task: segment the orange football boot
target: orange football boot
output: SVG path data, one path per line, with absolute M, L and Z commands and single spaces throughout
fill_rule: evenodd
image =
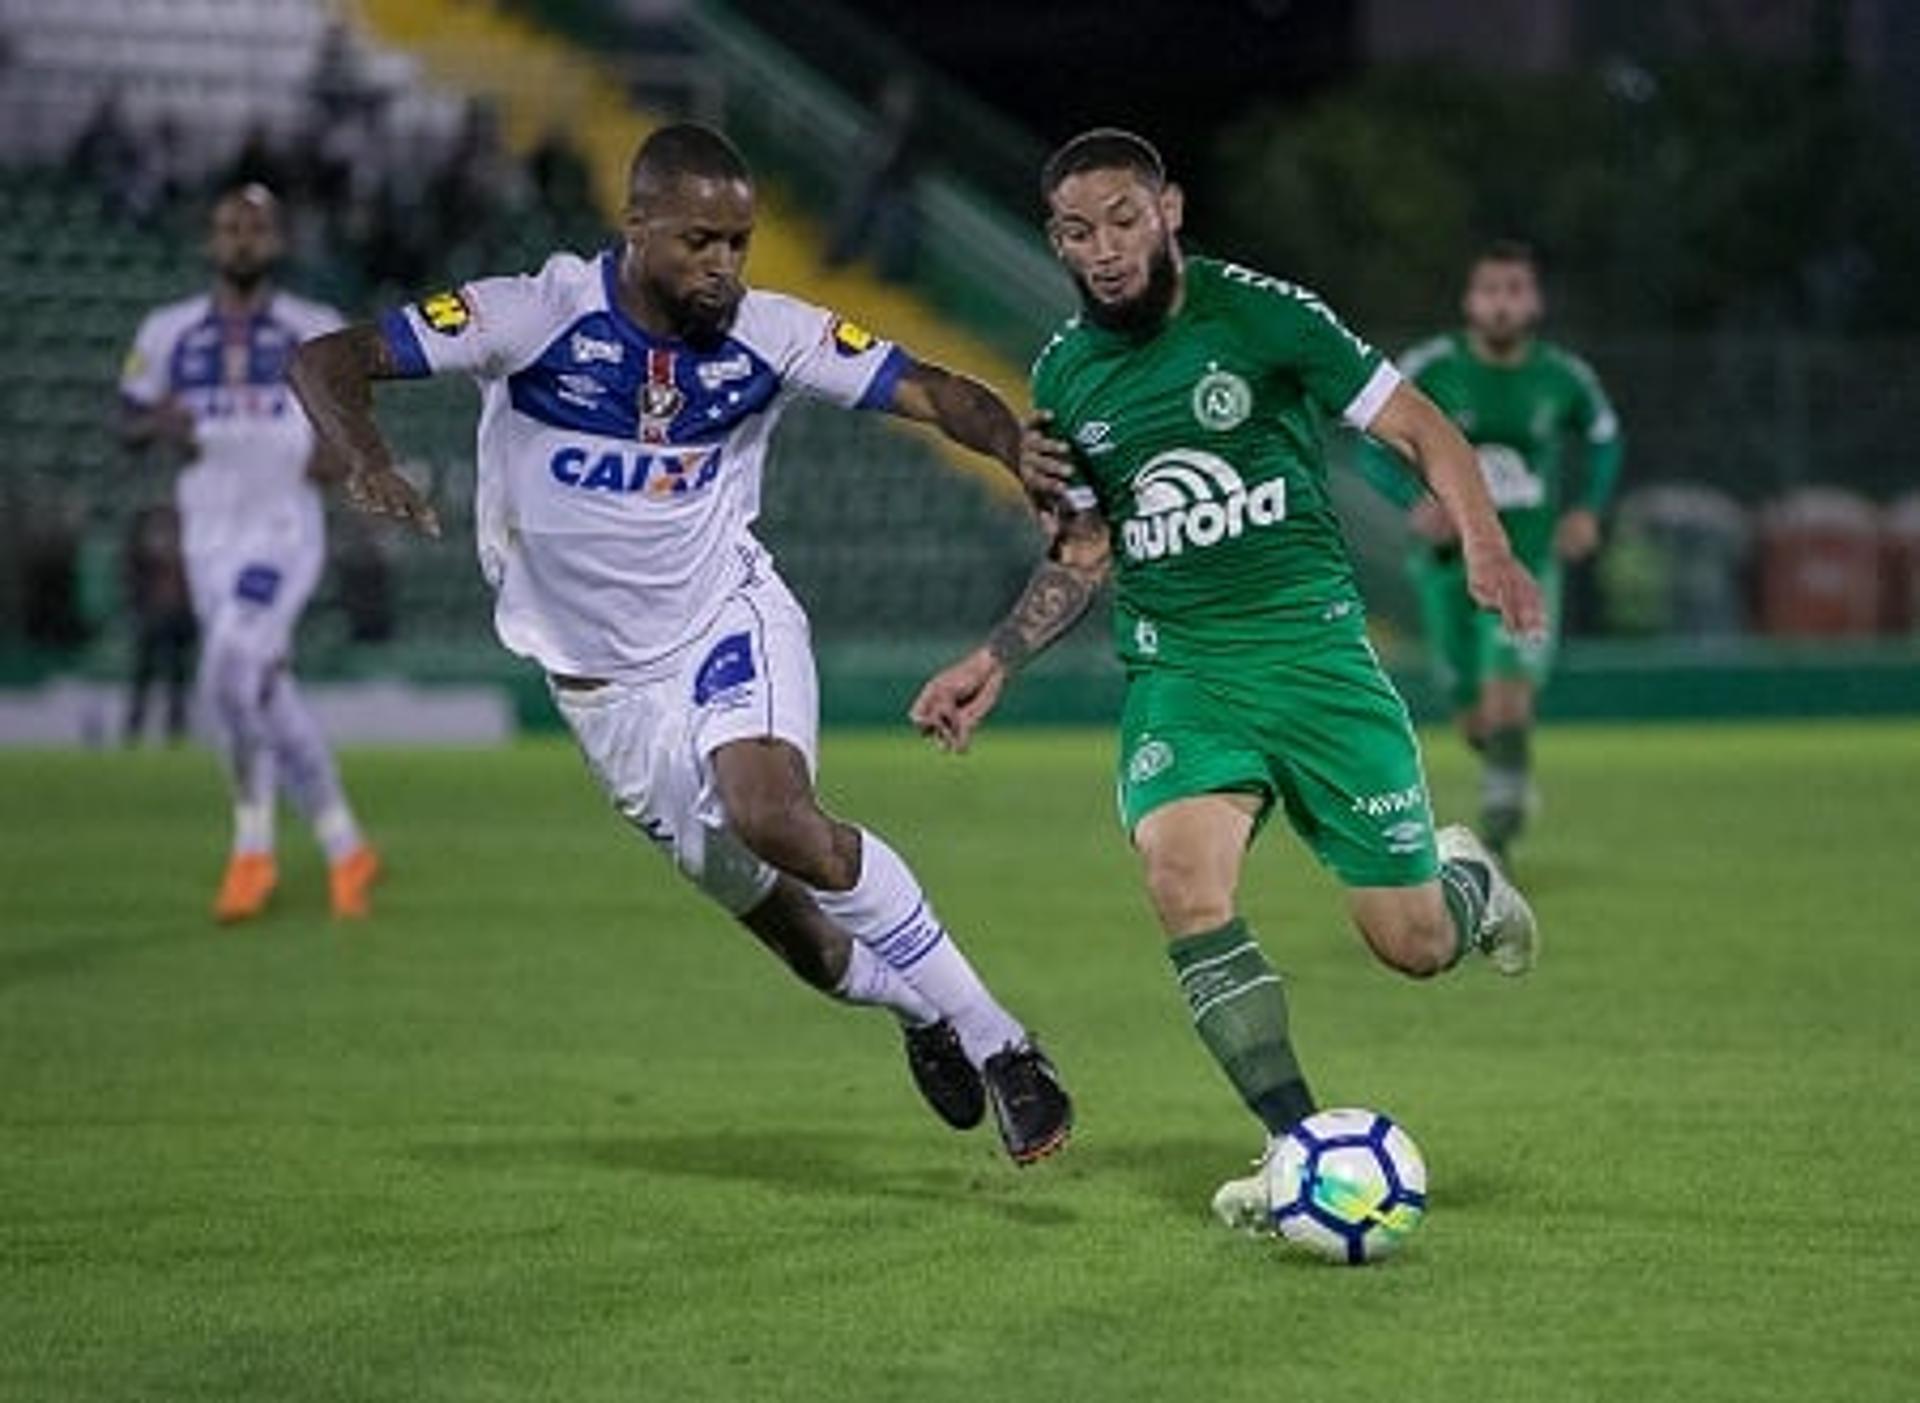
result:
M 255 918 L 263 913 L 277 885 L 277 869 L 272 853 L 235 853 L 229 861 L 213 906 L 213 916 L 220 923 L 234 923 Z
M 365 919 L 371 914 L 370 899 L 371 888 L 381 874 L 382 866 L 378 855 L 371 846 L 363 844 L 329 867 L 329 887 L 333 916 L 344 919 Z

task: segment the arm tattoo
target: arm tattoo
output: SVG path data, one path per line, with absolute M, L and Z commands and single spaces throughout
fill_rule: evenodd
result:
M 1050 559 L 1042 562 L 1009 615 L 994 628 L 986 643 L 987 650 L 1011 673 L 1068 632 L 1087 610 L 1099 583 L 1066 565 Z

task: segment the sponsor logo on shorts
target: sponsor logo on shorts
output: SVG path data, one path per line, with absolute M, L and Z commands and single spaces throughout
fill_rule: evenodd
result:
M 1127 778 L 1130 783 L 1138 785 L 1148 781 L 1170 769 L 1176 760 L 1172 746 L 1163 740 L 1150 738 L 1141 742 L 1135 749 L 1127 764 Z
M 1252 408 L 1252 393 L 1246 381 L 1235 373 L 1222 369 L 1215 363 L 1210 363 L 1208 373 L 1198 381 L 1192 393 L 1191 404 L 1193 415 L 1203 427 L 1220 432 L 1231 430 L 1246 420 Z
M 1157 655 L 1159 650 L 1159 640 L 1156 626 L 1149 619 L 1138 619 L 1135 624 L 1134 637 L 1136 648 L 1141 654 L 1148 656 Z
M 1248 489 L 1236 468 L 1218 455 L 1198 449 L 1172 449 L 1157 455 L 1143 466 L 1132 481 L 1135 513 L 1122 527 L 1122 545 L 1130 560 L 1149 561 L 1178 556 L 1190 549 L 1204 549 L 1244 535 L 1250 529 L 1278 526 L 1286 516 L 1286 479 L 1276 477 Z
M 750 636 L 743 631 L 719 639 L 696 672 L 693 697 L 695 705 L 720 710 L 735 709 L 750 704 L 753 698 L 753 683 L 757 675 Z
M 419 315 L 428 328 L 441 335 L 454 336 L 462 333 L 474 319 L 472 307 L 461 291 L 450 289 L 434 293 L 422 299 L 417 305 Z
M 1373 794 L 1356 796 L 1351 803 L 1352 813 L 1378 818 L 1407 813 L 1426 813 L 1426 796 L 1422 785 L 1415 784 L 1405 788 Z
M 1381 829 L 1381 835 L 1388 852 L 1397 855 L 1415 854 L 1423 851 L 1429 841 L 1429 826 L 1425 821 L 1405 820 Z
M 263 564 L 250 564 L 240 571 L 235 582 L 235 596 L 241 600 L 264 607 L 272 604 L 277 596 L 282 580 L 282 573 L 278 568 Z

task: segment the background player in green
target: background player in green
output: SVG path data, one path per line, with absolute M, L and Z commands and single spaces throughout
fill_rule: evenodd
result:
M 1516 638 L 1498 618 L 1479 612 L 1468 591 L 1459 539 L 1449 515 L 1391 455 L 1375 447 L 1361 459 L 1368 479 L 1409 512 L 1415 542 L 1410 565 L 1418 593 L 1428 648 L 1464 738 L 1483 754 L 1480 834 L 1501 859 L 1524 825 L 1531 801 L 1530 742 L 1536 692 L 1547 680 L 1558 632 L 1562 564 L 1591 556 L 1599 541 L 1599 523 L 1618 478 L 1622 452 L 1617 418 L 1596 376 L 1581 358 L 1535 335 L 1544 308 L 1534 254 L 1522 242 L 1502 241 L 1489 245 L 1470 265 L 1462 301 L 1465 329 L 1434 337 L 1405 353 L 1399 368 L 1448 414 L 1475 448 L 1487 486 L 1517 556 L 1540 583 L 1547 603 L 1548 629 L 1539 639 Z M 1563 457 L 1567 438 L 1578 437 L 1585 446 L 1582 491 L 1572 499 L 1566 490 Z
M 1315 1108 L 1290 1043 L 1281 981 L 1235 907 L 1241 860 L 1258 827 L 1275 807 L 1345 886 L 1352 920 L 1383 962 L 1416 978 L 1437 974 L 1477 948 L 1506 973 L 1522 973 L 1536 958 L 1534 917 L 1488 853 L 1464 827 L 1435 835 L 1410 719 L 1371 651 L 1350 563 L 1327 493 L 1323 424 L 1331 414 L 1372 433 L 1414 462 L 1458 528 L 1471 592 L 1521 634 L 1543 626 L 1538 585 L 1511 553 L 1468 444 L 1440 411 L 1310 292 L 1244 268 L 1181 255 L 1182 198 L 1149 142 L 1106 128 L 1073 139 L 1049 160 L 1042 178 L 1052 244 L 1080 287 L 1083 309 L 1042 352 L 1032 376 L 1038 416 L 1027 432 L 1022 471 L 1031 486 L 1060 483 L 1061 517 L 1051 555 L 990 641 L 929 681 L 911 709 L 916 724 L 949 748 L 963 749 L 1017 667 L 1072 626 L 1110 570 L 1116 576 L 1115 639 L 1129 677 L 1119 756 L 1119 803 L 1199 1035 L 1273 1138 Z M 1224 1185 L 1214 1203 L 1223 1220 L 1250 1227 L 1265 1221 L 1257 1176 Z

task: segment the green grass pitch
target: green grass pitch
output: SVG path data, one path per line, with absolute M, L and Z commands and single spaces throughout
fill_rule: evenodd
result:
M 824 752 L 829 800 L 894 838 L 996 989 L 1044 1035 L 1079 1099 L 1079 1134 L 1063 1157 L 1022 1172 L 1002 1162 L 990 1130 L 957 1137 L 919 1106 L 885 1015 L 836 1007 L 805 990 L 686 888 L 602 804 L 577 758 L 559 741 L 475 754 L 348 753 L 348 781 L 392 865 L 371 925 L 340 929 L 324 916 L 323 872 L 305 834 L 285 820 L 282 893 L 266 921 L 224 932 L 204 920 L 227 834 L 214 765 L 204 754 L 0 754 L 0 1399 L 587 1403 L 623 1400 L 1504 1400 L 1898 1400 L 1920 1386 L 1920 730 L 1894 725 L 1551 730 L 1538 743 L 1548 812 L 1521 856 L 1548 938 L 1539 973 L 1513 984 L 1480 967 L 1422 986 L 1372 965 L 1340 917 L 1335 891 L 1279 824 L 1254 849 L 1243 905 L 1289 980 L 1297 1043 L 1323 1099 L 1387 1109 L 1418 1137 L 1432 1169 L 1432 1214 L 1402 1257 L 1375 1269 L 1339 1270 L 1215 1230 L 1206 1200 L 1258 1148 L 1254 1128 L 1190 1033 L 1111 810 L 1109 739 L 1088 733 L 991 732 L 966 760 L 940 758 L 904 736 L 829 735 Z M 1473 777 L 1456 743 L 1436 735 L 1428 745 L 1443 816 L 1465 811 Z

